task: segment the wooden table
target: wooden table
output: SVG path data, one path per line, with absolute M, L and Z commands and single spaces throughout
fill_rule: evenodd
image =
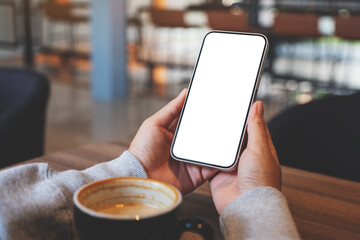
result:
M 289 205 L 302 239 L 360 239 L 360 183 L 340 179 L 286 167 L 282 167 L 283 175 L 283 192 L 288 200 Z M 28 161 L 26 162 L 48 162 L 51 167 L 60 171 L 70 169 L 83 169 L 91 166 L 95 164 L 113 159 L 120 155 L 126 149 L 128 145 L 123 143 L 94 143 L 75 148 L 62 151 Z M 214 228 L 216 233 L 216 239 L 223 239 L 218 226 L 218 215 L 212 202 L 210 190 L 208 182 L 200 187 L 194 192 L 185 196 L 183 204 L 180 213 L 181 217 L 186 217 L 201 216 L 209 221 Z

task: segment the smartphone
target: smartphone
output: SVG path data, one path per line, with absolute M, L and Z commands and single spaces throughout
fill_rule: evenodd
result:
M 268 40 L 263 34 L 216 31 L 211 31 L 205 35 L 189 86 L 187 94 L 174 136 L 170 152 L 172 157 L 177 160 L 225 170 L 232 170 L 236 165 L 244 139 L 249 111 L 255 97 L 258 88 L 264 61 L 268 50 Z

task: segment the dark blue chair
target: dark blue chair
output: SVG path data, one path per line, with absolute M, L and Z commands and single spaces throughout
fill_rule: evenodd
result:
M 10 68 L 0 68 L 0 168 L 42 155 L 44 147 L 44 132 L 45 126 L 46 108 L 49 95 L 49 83 L 46 77 L 31 70 Z
M 290 108 L 276 116 L 268 123 L 270 132 L 279 157 L 279 161 L 283 165 L 324 174 L 337 177 L 360 182 L 360 92 L 349 96 L 330 97 Z

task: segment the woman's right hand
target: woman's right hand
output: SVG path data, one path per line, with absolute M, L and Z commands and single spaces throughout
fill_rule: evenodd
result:
M 264 110 L 264 106 L 262 102 L 258 101 L 253 104 L 251 109 L 247 128 L 248 140 L 247 145 L 240 158 L 237 169 L 232 172 L 219 172 L 210 180 L 210 184 L 213 200 L 219 214 L 223 211 L 223 209 L 239 196 L 246 191 L 257 187 L 266 186 L 273 187 L 281 191 L 281 171 L 277 155 L 269 132 L 265 121 L 263 117 Z

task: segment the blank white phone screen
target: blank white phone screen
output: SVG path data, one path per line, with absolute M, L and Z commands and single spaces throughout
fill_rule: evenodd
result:
M 246 120 L 258 74 L 266 46 L 266 39 L 260 35 L 252 35 L 229 33 L 211 32 L 205 37 L 198 61 L 194 71 L 186 102 L 173 144 L 172 153 L 176 158 L 226 168 L 232 166 L 236 160 L 238 150 Z

